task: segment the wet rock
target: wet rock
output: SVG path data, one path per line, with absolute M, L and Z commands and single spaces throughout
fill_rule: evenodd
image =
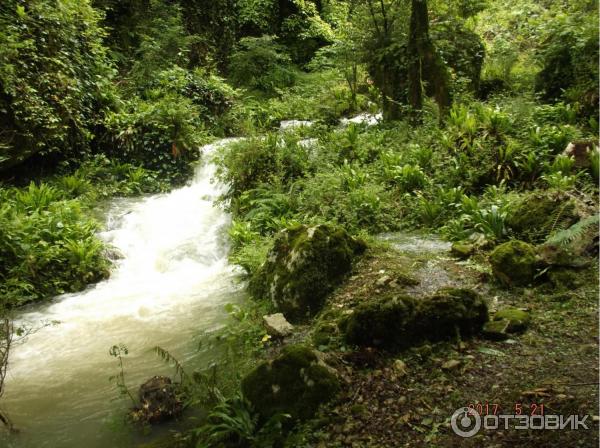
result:
M 268 334 L 276 338 L 282 338 L 291 334 L 294 327 L 287 321 L 282 313 L 274 313 L 276 314 L 267 315 L 263 316 L 263 324 Z
M 487 304 L 476 292 L 466 289 L 444 288 L 431 296 L 420 300 L 407 296 L 396 295 L 381 297 L 359 305 L 349 318 L 345 328 L 345 336 L 348 343 L 364 346 L 379 346 L 387 348 L 401 349 L 416 345 L 426 341 L 435 341 L 456 338 L 458 330 L 461 336 L 468 337 L 480 331 L 487 318 Z
M 528 327 L 530 323 L 531 319 L 530 313 L 526 311 L 514 308 L 509 308 L 500 310 L 493 316 L 493 321 L 508 321 L 508 325 L 506 329 L 506 333 L 520 333 L 525 331 Z
M 140 386 L 139 393 L 140 406 L 131 411 L 131 416 L 134 421 L 144 423 L 159 423 L 173 418 L 181 414 L 183 408 L 182 403 L 177 396 L 174 385 L 170 378 L 162 376 L 155 376 L 150 379 Z
M 278 234 L 265 262 L 250 282 L 250 290 L 255 297 L 268 299 L 292 322 L 314 314 L 320 310 L 327 294 L 333 290 L 351 270 L 354 257 L 363 252 L 366 247 L 364 243 L 351 237 L 345 230 L 327 225 L 320 225 L 313 227 L 298 225 L 284 230 Z
M 278 413 L 290 414 L 294 420 L 303 420 L 313 417 L 319 405 L 330 400 L 337 392 L 339 388 L 339 381 L 329 368 L 323 365 L 314 351 L 307 347 L 298 345 L 292 345 L 284 348 L 280 356 L 269 362 L 261 364 L 246 376 L 242 381 L 242 390 L 245 396 L 261 416 L 265 420 Z
M 514 240 L 502 244 L 495 248 L 490 255 L 490 261 L 495 277 L 506 286 L 524 286 L 533 282 L 535 273 L 536 259 L 536 252 L 534 247 L 530 244 L 518 240 Z

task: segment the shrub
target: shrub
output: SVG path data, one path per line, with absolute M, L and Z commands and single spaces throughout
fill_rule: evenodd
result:
M 290 58 L 285 52 L 282 46 L 276 43 L 273 37 L 267 35 L 258 38 L 250 37 L 242 38 L 238 44 L 238 49 L 231 55 L 229 69 L 231 80 L 237 85 L 272 93 L 279 88 L 288 87 L 294 84 L 296 75 L 292 67 Z
M 103 244 L 96 238 L 97 224 L 83 213 L 81 203 L 77 200 L 60 200 L 61 193 L 53 187 L 42 184 L 38 186 L 31 184 L 26 190 L 18 191 L 8 190 L 0 191 L 1 204 L 0 211 L 0 305 L 15 306 L 67 292 L 79 291 L 88 284 L 99 280 L 107 276 L 109 264 L 104 255 L 105 249 Z
M 103 43 L 104 33 L 98 24 L 100 16 L 87 2 L 58 2 L 47 0 L 34 0 L 26 2 L 14 0 L 4 0 L 0 9 L 0 120 L 2 130 L 0 137 L 0 147 L 3 153 L 0 157 L 0 170 L 22 162 L 35 154 L 65 157 L 88 152 L 94 126 L 101 120 L 101 112 L 112 99 L 114 92 L 111 83 L 113 73 Z

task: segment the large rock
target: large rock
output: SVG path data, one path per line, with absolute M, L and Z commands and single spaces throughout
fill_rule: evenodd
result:
M 351 344 L 366 346 L 379 346 L 390 349 L 402 349 L 428 341 L 436 341 L 454 338 L 459 335 L 465 337 L 478 333 L 488 318 L 486 302 L 475 292 L 467 289 L 444 288 L 431 296 L 423 299 L 417 299 L 407 296 L 388 296 L 364 303 L 358 306 L 345 325 L 346 340 Z
M 530 244 L 518 240 L 514 240 L 502 244 L 496 247 L 490 255 L 490 262 L 492 266 L 493 272 L 497 279 L 506 286 L 524 286 L 533 282 L 535 273 L 535 269 L 537 261 L 535 248 Z
M 150 379 L 140 386 L 139 393 L 140 406 L 133 410 L 131 414 L 133 420 L 144 423 L 157 423 L 165 421 L 177 416 L 182 412 L 183 408 L 182 403 L 177 396 L 174 386 L 170 378 L 162 376 L 155 376 Z
M 435 341 L 450 339 L 457 336 L 457 330 L 462 338 L 472 336 L 480 332 L 483 326 L 488 319 L 488 310 L 487 305 L 483 298 L 473 290 L 456 288 L 443 288 L 430 297 L 420 302 L 418 313 L 418 331 L 426 340 Z
M 364 251 L 366 247 L 364 243 L 351 237 L 345 230 L 327 225 L 320 225 L 313 227 L 299 225 L 285 230 L 278 234 L 265 262 L 251 280 L 250 289 L 254 296 L 271 300 L 277 309 L 282 312 L 291 320 L 297 320 L 314 314 L 320 310 L 327 294 L 331 292 L 351 269 L 353 258 Z
M 246 376 L 242 381 L 242 392 L 263 419 L 267 420 L 275 414 L 282 413 L 289 414 L 295 420 L 304 420 L 313 417 L 319 405 L 330 400 L 337 392 L 339 388 L 339 381 L 331 369 L 324 364 L 313 350 L 307 347 L 298 345 L 284 347 L 280 356 L 269 362 L 261 364 Z
M 354 311 L 345 326 L 346 340 L 351 344 L 366 346 L 380 346 L 390 348 L 394 347 L 403 348 L 414 344 L 416 336 L 414 330 L 417 311 L 417 301 L 410 296 L 397 296 L 393 295 L 382 297 L 360 304 Z

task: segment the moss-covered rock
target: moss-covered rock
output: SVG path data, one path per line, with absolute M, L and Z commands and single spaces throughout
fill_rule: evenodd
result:
M 349 343 L 364 346 L 378 346 L 395 349 L 402 349 L 428 341 L 437 341 L 457 337 L 457 332 L 466 337 L 478 333 L 488 318 L 486 302 L 475 292 L 467 289 L 444 288 L 430 297 L 419 300 L 406 296 L 393 296 L 385 297 L 360 305 L 350 317 L 345 330 L 346 339 Z
M 271 361 L 259 365 L 242 380 L 242 392 L 256 410 L 265 420 L 278 413 L 290 414 L 294 420 L 303 420 L 313 417 L 319 405 L 330 400 L 337 392 L 339 388 L 339 382 L 335 374 L 320 361 L 316 353 L 309 348 L 301 345 L 292 345 L 284 348 L 280 356 Z
M 514 240 L 502 244 L 496 247 L 490 255 L 490 262 L 492 266 L 493 272 L 497 279 L 506 286 L 518 285 L 523 286 L 531 283 L 534 279 L 536 263 L 536 253 L 535 249 L 532 245 L 522 241 Z
M 456 336 L 458 330 L 461 337 L 468 337 L 480 332 L 484 324 L 488 319 L 488 313 L 487 304 L 479 294 L 470 289 L 450 288 L 443 288 L 430 297 L 421 302 L 418 312 L 418 330 L 427 340 L 434 341 L 448 339 Z
M 291 320 L 297 320 L 320 311 L 327 294 L 340 283 L 346 274 L 351 270 L 353 258 L 364 251 L 366 247 L 364 243 L 351 237 L 345 230 L 327 225 L 320 225 L 313 227 L 299 225 L 284 230 L 278 234 L 265 262 L 251 280 L 250 289 L 254 296 L 271 300 L 277 309 L 282 312 Z
M 508 321 L 509 324 L 506 330 L 509 333 L 517 333 L 525 331 L 528 327 L 531 321 L 531 317 L 529 312 L 514 308 L 509 308 L 497 311 L 493 317 L 493 321 Z
M 398 347 L 403 348 L 413 344 L 415 336 L 413 329 L 417 312 L 417 301 L 411 297 L 393 295 L 381 297 L 371 301 L 360 304 L 349 318 L 345 326 L 345 332 L 346 340 L 352 344 L 366 346 Z
M 460 259 L 466 259 L 470 257 L 475 251 L 475 245 L 465 242 L 457 242 L 452 244 L 451 251 L 451 255 Z
M 518 238 L 527 242 L 536 243 L 543 242 L 558 222 L 564 227 L 575 223 L 578 219 L 575 202 L 562 193 L 535 192 L 522 197 L 509 209 L 511 210 L 506 221 L 507 225 Z
M 506 319 L 499 320 L 495 320 L 491 321 L 485 323 L 482 330 L 482 334 L 485 338 L 496 341 L 500 341 L 508 339 L 509 335 L 508 333 L 508 329 L 510 325 L 510 321 Z

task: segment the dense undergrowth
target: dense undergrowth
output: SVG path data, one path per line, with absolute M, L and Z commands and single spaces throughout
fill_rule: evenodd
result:
M 401 230 L 434 233 L 447 240 L 482 247 L 485 254 L 501 243 L 517 238 L 534 244 L 567 242 L 596 224 L 600 159 L 597 150 L 598 120 L 598 40 L 597 1 L 570 2 L 429 2 L 427 41 L 437 50 L 427 60 L 434 75 L 414 78 L 414 22 L 407 2 L 385 1 L 374 12 L 373 2 L 243 1 L 54 2 L 9 0 L 0 7 L 0 310 L 78 290 L 109 275 L 111 252 L 96 236 L 100 227 L 95 210 L 112 197 L 165 192 L 188 181 L 203 144 L 224 136 L 246 137 L 222 148 L 215 157 L 218 178 L 230 187 L 220 202 L 231 214 L 231 261 L 243 267 L 250 281 L 263 264 L 278 232 L 293 226 L 331 224 L 373 243 L 374 235 Z M 291 425 L 284 413 L 263 422 L 238 390 L 240 377 L 259 359 L 277 349 L 260 324 L 261 315 L 273 310 L 271 304 L 259 298 L 246 309 L 230 307 L 233 323 L 215 336 L 215 343 L 227 349 L 219 366 L 229 373 L 208 388 L 205 375 L 186 384 L 189 405 L 218 404 L 200 427 L 177 436 L 183 446 L 281 446 Z M 569 156 L 564 150 L 573 141 L 585 150 Z M 345 120 L 360 113 L 372 123 Z

